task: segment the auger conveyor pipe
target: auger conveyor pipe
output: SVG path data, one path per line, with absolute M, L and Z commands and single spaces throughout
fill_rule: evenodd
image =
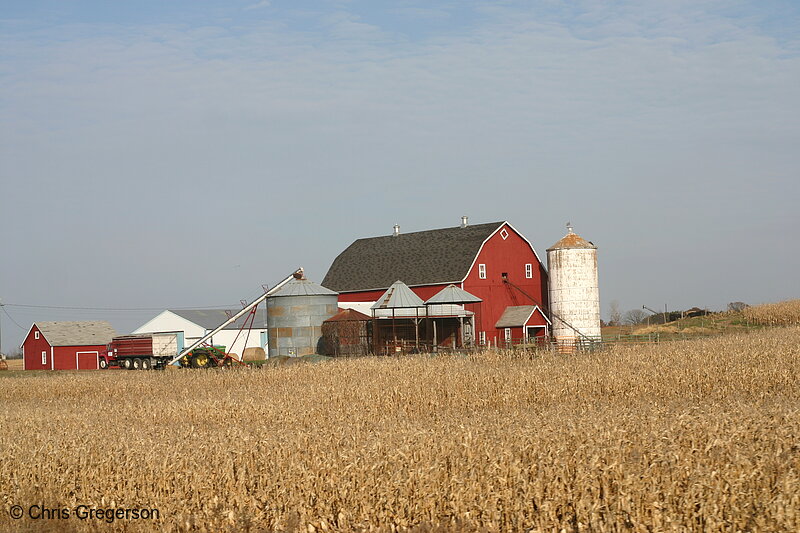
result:
M 183 350 L 167 364 L 172 365 L 217 333 L 247 313 L 284 285 L 294 278 L 303 277 L 303 269 L 302 267 L 274 286 L 252 302 L 248 304 L 226 321 L 205 335 Z

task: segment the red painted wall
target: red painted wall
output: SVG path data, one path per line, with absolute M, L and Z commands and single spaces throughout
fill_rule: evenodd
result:
M 97 356 L 94 352 L 100 352 L 106 349 L 105 345 L 61 346 L 52 347 L 41 333 L 39 339 L 34 338 L 38 328 L 34 325 L 23 343 L 25 370 L 48 370 L 52 368 L 56 370 L 89 369 L 98 369 Z M 41 352 L 46 351 L 46 364 L 42 364 Z M 80 352 L 92 352 L 90 353 L 79 353 Z
M 49 344 L 41 333 L 39 340 L 35 339 L 35 333 L 39 331 L 35 324 L 29 332 L 22 345 L 24 352 L 24 368 L 27 370 L 35 370 L 50 369 L 51 360 L 51 348 Z M 42 364 L 41 352 L 46 351 L 46 365 Z
M 102 345 L 85 345 L 81 346 L 54 346 L 53 365 L 54 370 L 91 369 L 97 369 L 97 355 L 93 352 L 99 352 L 106 348 Z M 87 354 L 86 352 L 92 352 Z
M 386 288 L 381 290 L 344 293 L 339 293 L 338 302 L 371 302 L 376 301 L 386 292 Z M 415 287 L 411 287 L 412 291 L 420 297 L 424 302 L 443 289 L 448 284 L 440 284 L 438 285 L 428 285 Z
M 463 289 L 484 300 L 481 304 L 470 304 L 465 307 L 476 314 L 476 328 L 475 337 L 477 342 L 481 331 L 486 332 L 487 343 L 491 340 L 503 341 L 503 330 L 494 328 L 495 324 L 508 306 L 527 305 L 548 305 L 547 274 L 544 266 L 540 263 L 528 242 L 505 223 L 484 245 L 463 283 Z M 385 290 L 340 293 L 339 302 L 375 301 L 384 294 Z M 415 287 L 410 288 L 425 301 L 440 291 L 446 284 Z M 486 264 L 486 279 L 479 279 L 479 264 Z M 525 278 L 525 264 L 532 264 L 532 279 Z M 505 271 L 508 281 L 520 288 L 527 296 L 507 283 L 503 282 L 502 275 Z M 504 240 L 501 233 L 504 228 L 509 234 Z M 537 325 L 540 321 L 532 321 L 530 325 Z M 520 339 L 522 334 L 522 328 L 514 328 L 520 331 Z
M 544 266 L 539 263 L 531 247 L 522 237 L 506 224 L 485 243 L 463 285 L 464 290 L 482 299 L 481 313 L 476 322 L 476 339 L 481 331 L 486 331 L 487 342 L 496 336 L 498 341 L 502 341 L 502 330 L 495 329 L 494 325 L 508 306 L 547 304 L 547 276 Z M 479 264 L 486 264 L 486 279 L 479 279 Z M 525 264 L 531 264 L 533 277 L 529 279 L 525 277 Z M 527 296 L 507 283 L 503 282 L 502 273 L 507 273 L 507 280 L 521 289 Z M 504 240 L 501 235 L 502 229 L 508 230 L 508 237 Z

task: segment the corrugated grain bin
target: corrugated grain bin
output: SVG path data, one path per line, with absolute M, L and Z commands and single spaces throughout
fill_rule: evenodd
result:
M 269 350 L 270 357 L 283 356 L 303 356 L 322 352 L 322 323 L 338 312 L 338 294 L 309 280 L 303 278 L 290 280 L 278 290 L 267 298 L 267 319 Z

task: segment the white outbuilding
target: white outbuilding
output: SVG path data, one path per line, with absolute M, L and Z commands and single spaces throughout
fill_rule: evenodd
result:
M 194 310 L 175 309 L 164 311 L 135 330 L 132 334 L 155 333 L 177 333 L 179 351 L 188 346 L 226 321 L 229 317 L 225 310 L 211 309 L 200 309 Z M 219 346 L 225 346 L 228 353 L 234 353 L 241 357 L 244 353 L 244 348 L 260 347 L 267 351 L 266 310 L 258 309 L 251 324 L 247 314 L 213 336 L 206 342 Z M 244 322 L 249 327 L 242 329 Z

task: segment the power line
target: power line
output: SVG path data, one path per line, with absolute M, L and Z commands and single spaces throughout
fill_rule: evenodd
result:
M 9 314 L 5 308 L 5 306 L 10 305 L 8 304 L 2 304 L 0 307 L 4 313 L 12 322 L 13 323 L 22 330 L 26 332 L 26 328 L 25 328 L 15 321 L 13 317 Z
M 8 306 L 24 308 L 56 309 L 71 310 L 109 311 L 154 311 L 165 310 L 165 307 L 139 308 L 119 308 L 97 307 L 63 306 L 6 303 L 2 306 Z M 189 307 L 172 307 L 169 309 L 180 310 L 213 309 L 224 309 L 237 308 L 241 306 L 240 304 L 234 304 L 232 305 L 195 306 Z

